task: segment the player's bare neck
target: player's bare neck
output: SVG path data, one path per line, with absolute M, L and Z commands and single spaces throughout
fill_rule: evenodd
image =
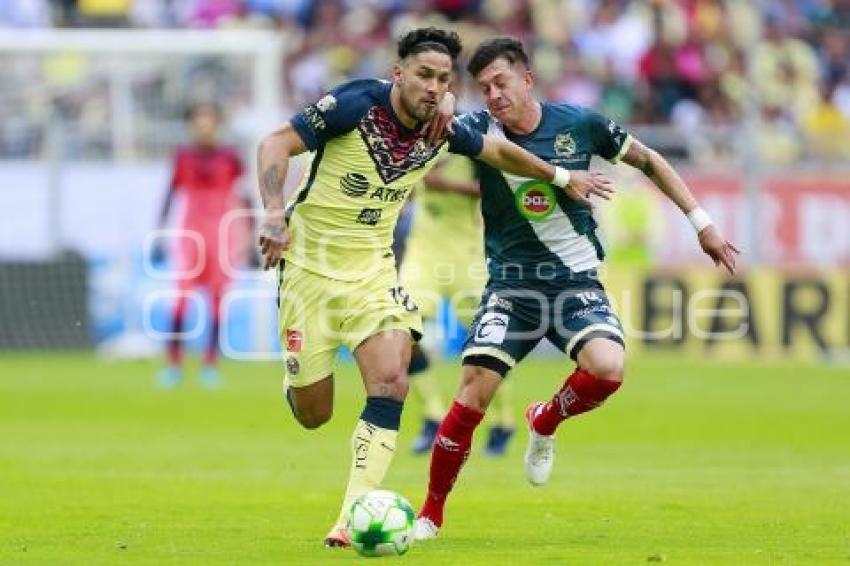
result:
M 393 85 L 390 92 L 390 102 L 393 112 L 402 125 L 411 130 L 416 129 L 419 125 L 419 121 L 405 110 L 404 106 L 401 101 L 401 95 L 397 87 Z
M 542 108 L 540 104 L 537 100 L 532 100 L 526 108 L 524 112 L 519 113 L 518 118 L 515 122 L 509 124 L 505 124 L 510 131 L 516 134 L 523 135 L 528 135 L 535 131 L 539 126 L 542 116 Z

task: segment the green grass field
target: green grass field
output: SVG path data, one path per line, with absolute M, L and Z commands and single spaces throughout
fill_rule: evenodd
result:
M 850 375 L 846 369 L 784 364 L 753 366 L 716 365 L 670 356 L 631 360 L 625 387 L 601 410 L 566 424 L 559 432 L 556 470 L 549 486 L 534 489 L 525 482 L 521 461 L 525 438 L 521 432 L 504 459 L 487 459 L 478 444 L 447 507 L 447 523 L 438 539 L 415 547 L 397 561 L 409 564 L 639 564 L 662 561 L 674 564 L 850 564 Z M 339 372 L 335 419 L 326 427 L 310 432 L 299 429 L 280 398 L 280 368 L 270 364 L 225 364 L 226 386 L 217 393 L 204 392 L 193 379 L 173 393 L 152 388 L 156 365 L 150 362 L 105 364 L 85 355 L 5 356 L 0 364 L 0 564 L 333 564 L 361 560 L 351 551 L 323 549 L 320 543 L 337 511 L 349 464 L 349 433 L 363 401 L 355 370 L 347 365 Z M 403 446 L 385 485 L 420 505 L 427 479 L 427 458 L 412 457 L 406 450 L 418 425 L 418 407 L 412 403 L 406 411 L 400 442 Z M 518 417 L 529 399 L 548 397 L 569 367 L 549 361 L 530 361 L 515 372 Z M 459 369 L 455 363 L 439 367 L 446 394 L 453 392 Z

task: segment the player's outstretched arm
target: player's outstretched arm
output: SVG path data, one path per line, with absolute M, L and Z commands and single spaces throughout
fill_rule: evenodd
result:
M 570 197 L 589 206 L 591 205 L 590 196 L 595 195 L 608 199 L 613 191 L 613 187 L 609 179 L 602 173 L 579 171 L 570 171 L 550 164 L 508 140 L 485 135 L 482 150 L 478 158 L 491 166 L 515 175 L 543 180 L 563 188 Z
M 703 210 L 683 180 L 667 160 L 654 150 L 648 148 L 637 140 L 633 140 L 622 159 L 626 163 L 642 171 L 688 218 L 697 232 L 700 244 L 704 252 L 718 265 L 722 264 L 730 274 L 734 274 L 736 266 L 736 255 L 740 253 L 736 247 L 722 236 L 705 211 Z
M 287 249 L 289 244 L 289 237 L 284 218 L 284 186 L 290 157 L 301 154 L 307 149 L 302 139 L 288 121 L 283 126 L 264 137 L 258 148 L 258 176 L 261 196 L 265 212 L 259 231 L 259 245 L 265 269 L 276 266 L 283 251 Z

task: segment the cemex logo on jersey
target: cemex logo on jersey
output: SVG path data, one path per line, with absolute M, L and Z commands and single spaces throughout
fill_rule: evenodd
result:
M 286 329 L 286 336 L 287 352 L 293 353 L 297 353 L 301 352 L 303 344 L 303 335 L 300 330 L 296 330 Z
M 481 317 L 475 333 L 475 343 L 487 343 L 499 345 L 503 343 L 506 335 L 509 320 L 509 316 L 505 314 L 492 312 L 487 312 Z
M 522 215 L 529 220 L 538 221 L 543 220 L 549 216 L 555 208 L 556 204 L 556 196 L 553 187 L 549 184 L 542 181 L 534 180 L 522 184 L 517 189 L 515 193 L 515 200 L 517 208 Z
M 379 209 L 369 208 L 363 208 L 359 214 L 356 220 L 357 223 L 371 226 L 375 226 L 379 221 L 383 212 Z

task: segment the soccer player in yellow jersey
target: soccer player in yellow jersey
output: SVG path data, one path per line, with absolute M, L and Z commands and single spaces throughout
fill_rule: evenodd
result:
M 480 191 L 473 160 L 461 155 L 447 155 L 425 178 L 415 195 L 416 209 L 400 273 L 401 282 L 417 305 L 424 320 L 436 318 L 442 299 L 447 298 L 454 312 L 465 327 L 469 326 L 477 309 L 477 303 L 487 280 L 487 271 L 484 262 L 484 244 L 483 223 L 480 211 Z M 430 451 L 445 410 L 436 378 L 429 369 L 430 360 L 419 344 L 412 347 L 411 361 L 408 370 L 411 386 L 423 405 L 423 423 L 413 446 L 414 453 L 421 454 Z M 502 455 L 515 429 L 512 396 L 506 382 L 499 390 L 494 401 L 493 421 L 489 432 L 486 450 L 489 455 Z
M 452 63 L 462 49 L 457 34 L 431 28 L 410 31 L 398 42 L 398 63 L 393 67 L 392 81 L 358 80 L 337 87 L 263 139 L 258 150 L 258 174 L 265 213 L 258 240 L 266 269 L 277 265 L 279 276 L 279 331 L 285 363 L 284 391 L 295 418 L 304 428 L 315 429 L 329 420 L 333 411 L 334 361 L 340 345 L 353 351 L 368 398 L 352 436 L 352 462 L 348 485 L 338 519 L 325 540 L 326 546 L 348 546 L 347 511 L 355 497 L 379 486 L 392 460 L 404 400 L 408 390 L 407 372 L 412 339 L 421 335 L 421 319 L 416 306 L 398 282 L 391 250 L 392 231 L 407 196 L 446 150 L 469 155 L 508 173 L 549 181 L 568 192 L 603 193 L 611 188 L 603 175 L 585 172 L 577 176 L 540 160 L 504 139 L 475 133 L 469 128 L 454 121 L 447 140 L 429 145 L 425 132 L 444 97 L 452 75 Z M 285 207 L 283 187 L 290 157 L 309 151 L 315 152 L 310 169 L 293 200 Z

